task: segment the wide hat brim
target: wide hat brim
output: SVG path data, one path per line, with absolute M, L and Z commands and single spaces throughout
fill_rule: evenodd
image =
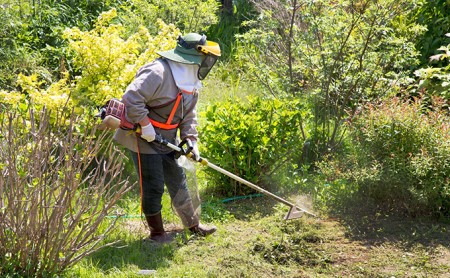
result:
M 194 49 L 186 49 L 179 45 L 177 45 L 176 48 L 168 51 L 158 51 L 157 54 L 170 60 L 181 63 L 186 64 L 196 64 L 200 66 L 204 57 L 204 55 L 196 50 Z

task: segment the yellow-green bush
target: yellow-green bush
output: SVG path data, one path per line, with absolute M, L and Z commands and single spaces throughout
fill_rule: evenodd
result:
M 0 91 L 0 101 L 4 107 L 13 108 L 22 108 L 26 110 L 26 106 L 30 104 L 39 109 L 45 105 L 47 109 L 55 111 L 62 107 L 72 108 L 77 107 L 76 111 L 81 114 L 83 107 L 91 108 L 101 106 L 108 100 L 112 98 L 120 98 L 127 86 L 132 80 L 138 68 L 157 57 L 156 51 L 171 49 L 176 45 L 176 38 L 181 32 L 173 25 L 168 25 L 158 20 L 159 33 L 152 37 L 146 28 L 141 27 L 139 31 L 128 38 L 122 38 L 124 28 L 119 24 L 112 24 L 113 19 L 117 16 L 117 10 L 113 9 L 108 12 L 102 13 L 95 24 L 95 28 L 89 31 L 85 31 L 75 28 L 65 30 L 64 35 L 69 42 L 69 48 L 75 57 L 73 63 L 79 75 L 72 80 L 66 76 L 57 82 L 47 85 L 35 74 L 29 75 L 19 74 L 17 84 L 18 90 L 12 91 Z
M 19 74 L 17 78 L 17 86 L 21 89 L 9 92 L 5 91 L 0 91 L 0 102 L 3 107 L 9 109 L 26 111 L 29 105 L 31 105 L 39 110 L 45 106 L 47 109 L 56 110 L 60 107 L 64 107 L 65 106 L 70 107 L 72 103 L 69 98 L 70 92 L 70 84 L 67 77 L 59 80 L 58 82 L 52 84 L 46 88 L 42 86 L 44 82 L 40 80 L 36 74 L 28 76 L 21 74 Z
M 133 79 L 138 68 L 157 57 L 156 51 L 172 49 L 176 43 L 176 38 L 181 32 L 173 25 L 168 25 L 161 21 L 158 22 L 160 32 L 155 36 L 151 36 L 149 32 L 145 27 L 141 27 L 138 32 L 127 38 L 123 38 L 124 28 L 121 24 L 110 23 L 117 15 L 116 9 L 112 10 L 99 16 L 98 20 L 93 30 L 83 32 L 77 28 L 67 29 L 64 33 L 65 38 L 69 40 L 69 47 L 74 53 L 74 65 L 81 73 L 76 79 L 76 87 L 73 94 L 74 98 L 79 104 L 101 106 L 108 100 L 112 98 L 120 98 L 126 87 Z

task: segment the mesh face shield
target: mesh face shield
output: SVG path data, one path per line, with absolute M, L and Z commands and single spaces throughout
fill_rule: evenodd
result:
M 210 54 L 206 55 L 201 64 L 197 73 L 199 80 L 203 80 L 208 74 L 216 62 L 218 57 Z
M 205 55 L 205 57 L 203 60 L 201 64 L 198 72 L 198 76 L 199 80 L 203 80 L 207 75 L 215 64 L 218 58 L 221 54 L 220 47 L 217 43 L 210 41 L 206 41 L 206 44 L 201 45 L 197 45 L 197 50 Z

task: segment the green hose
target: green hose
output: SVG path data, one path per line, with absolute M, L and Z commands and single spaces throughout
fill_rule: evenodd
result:
M 222 203 L 226 203 L 238 200 L 255 198 L 264 196 L 264 194 L 258 193 L 257 194 L 253 194 L 242 196 L 236 196 L 224 199 L 218 202 Z M 138 215 L 122 215 L 121 217 L 120 215 L 119 217 L 127 219 L 137 219 L 144 218 L 144 216 Z M 112 215 L 110 216 L 106 216 L 106 218 L 117 218 L 118 216 L 116 215 Z M 208 203 L 203 204 L 206 205 L 208 205 Z
M 250 199 L 252 198 L 265 196 L 263 194 L 259 193 L 255 194 L 254 194 L 243 196 L 236 196 L 222 200 L 219 202 L 225 203 L 237 200 L 246 199 L 250 198 Z

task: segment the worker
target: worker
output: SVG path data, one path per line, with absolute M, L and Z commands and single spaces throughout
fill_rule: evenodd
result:
M 173 238 L 164 228 L 161 212 L 162 208 L 162 196 L 166 185 L 173 206 L 182 223 L 190 232 L 203 236 L 210 235 L 216 231 L 216 227 L 200 224 L 198 210 L 195 210 L 188 189 L 185 171 L 180 165 L 173 150 L 163 145 L 153 142 L 156 134 L 160 134 L 172 144 L 176 144 L 177 136 L 182 140 L 188 139 L 192 141 L 194 158 L 200 158 L 197 143 L 198 138 L 196 105 L 203 80 L 211 70 L 220 55 L 220 47 L 217 43 L 207 40 L 205 35 L 193 33 L 178 37 L 176 46 L 173 50 L 156 52 L 162 56 L 138 69 L 134 80 L 128 86 L 122 98 L 126 108 L 125 116 L 128 121 L 141 127 L 140 135 L 119 128 L 114 135 L 114 139 L 129 150 L 139 175 L 142 188 L 141 206 L 150 230 L 149 240 L 161 243 L 168 242 Z

